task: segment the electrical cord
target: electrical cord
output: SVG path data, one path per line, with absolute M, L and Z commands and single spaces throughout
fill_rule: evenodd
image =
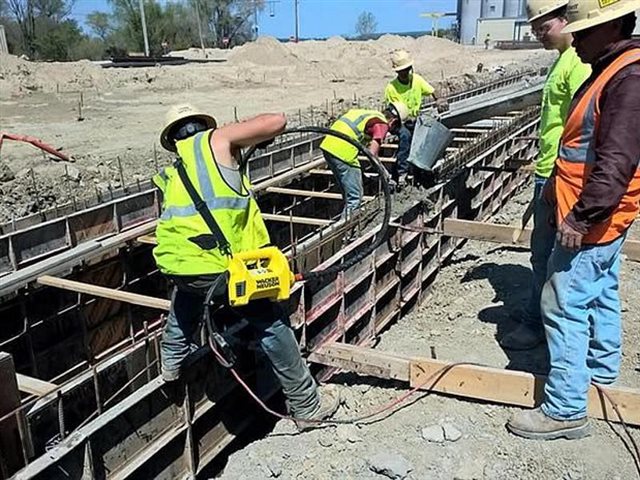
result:
M 382 192 L 384 196 L 384 213 L 380 230 L 372 243 L 357 252 L 354 256 L 340 264 L 319 271 L 301 272 L 295 274 L 296 281 L 311 280 L 317 280 L 335 275 L 350 268 L 361 261 L 386 241 L 391 215 L 392 205 L 392 198 L 389 173 L 379 159 L 359 142 L 340 132 L 323 127 L 311 126 L 305 126 L 284 130 L 279 136 L 297 133 L 314 133 L 333 136 L 345 141 L 354 147 L 369 160 L 374 168 L 379 174 L 381 181 Z M 241 159 L 241 169 L 245 168 L 248 161 L 258 148 L 254 145 L 248 149 Z

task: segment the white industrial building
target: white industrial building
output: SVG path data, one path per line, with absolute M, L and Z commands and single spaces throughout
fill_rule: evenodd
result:
M 526 15 L 526 0 L 458 0 L 457 11 L 457 17 L 460 43 L 467 44 L 476 44 L 483 45 L 488 34 L 491 42 L 516 40 L 525 41 L 534 39 Z M 635 30 L 635 35 L 640 35 L 640 20 Z M 636 13 L 640 19 L 640 10 Z

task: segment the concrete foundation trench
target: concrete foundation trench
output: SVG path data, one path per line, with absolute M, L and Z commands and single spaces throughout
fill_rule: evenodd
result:
M 442 181 L 426 188 L 413 185 L 395 195 L 392 225 L 385 242 L 368 257 L 322 285 L 296 284 L 289 306 L 294 330 L 318 380 L 338 384 L 345 400 L 335 418 L 357 418 L 400 396 L 411 386 L 420 391 L 405 406 L 361 424 L 333 426 L 298 435 L 291 422 L 270 420 L 215 361 L 205 346 L 194 355 L 185 383 L 170 390 L 158 376 L 159 339 L 168 305 L 168 287 L 154 265 L 151 252 L 158 199 L 149 184 L 137 184 L 93 205 L 75 206 L 4 226 L 0 240 L 1 303 L 0 374 L 6 389 L 0 408 L 3 476 L 19 478 L 379 478 L 545 478 L 633 478 L 636 474 L 630 441 L 622 432 L 611 401 L 593 392 L 589 413 L 596 419 L 594 436 L 579 442 L 531 443 L 509 436 L 503 425 L 514 408 L 531 407 L 540 396 L 546 365 L 545 347 L 519 354 L 501 350 L 496 340 L 516 324 L 518 311 L 528 296 L 528 231 L 520 219 L 531 197 L 531 162 L 536 155 L 537 108 L 511 106 L 508 112 L 466 107 L 464 96 L 456 111 L 461 115 L 443 165 Z M 340 264 L 375 239 L 382 207 L 377 176 L 365 174 L 366 205 L 358 217 L 340 223 L 341 197 L 317 150 L 318 137 L 293 138 L 251 161 L 250 173 L 274 243 L 286 252 L 297 271 Z M 620 385 L 607 390 L 635 439 L 640 420 L 638 299 L 633 294 L 640 272 L 640 242 L 632 235 L 626 246 L 621 288 L 625 327 L 624 361 Z M 239 371 L 264 398 L 283 409 L 260 352 L 238 324 L 231 335 L 240 357 Z M 392 161 L 395 146 L 386 144 L 381 156 Z

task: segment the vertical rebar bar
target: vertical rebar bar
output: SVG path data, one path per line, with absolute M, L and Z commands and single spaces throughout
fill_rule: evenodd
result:
M 19 410 L 15 413 L 17 428 L 18 426 L 18 432 L 20 440 L 21 449 L 25 465 L 29 465 L 29 448 L 27 444 L 28 442 L 27 436 L 25 430 L 24 432 L 23 418 L 21 414 L 23 410 Z
M 126 185 L 125 187 L 125 182 L 122 165 L 120 156 L 116 156 L 118 167 L 121 184 L 121 187 L 125 193 L 127 192 Z
M 145 320 L 143 323 L 144 339 L 145 345 L 145 365 L 147 377 L 147 382 L 150 382 L 152 379 L 150 368 L 150 346 L 149 337 L 148 322 Z
M 157 152 L 156 145 L 157 144 L 153 143 L 153 154 L 154 160 L 155 172 L 159 172 L 159 168 Z
M 98 415 L 102 414 L 102 404 L 99 386 L 99 380 L 97 372 L 97 369 L 95 365 L 92 366 L 92 371 L 94 387 L 95 398 Z
M 34 192 L 36 199 L 36 206 L 38 211 L 41 209 L 40 196 L 36 181 L 34 169 L 32 167 L 30 170 L 30 174 L 34 191 Z
M 63 403 L 63 399 L 61 390 L 57 390 L 57 399 L 58 421 L 59 431 L 61 440 L 65 440 L 65 420 Z

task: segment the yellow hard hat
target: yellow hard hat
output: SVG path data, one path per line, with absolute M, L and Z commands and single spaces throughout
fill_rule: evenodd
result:
M 526 6 L 528 21 L 532 22 L 567 5 L 570 0 L 528 0 Z
M 400 71 L 408 68 L 413 66 L 413 60 L 408 52 L 404 50 L 396 50 L 392 56 L 392 67 L 395 72 Z
M 561 33 L 571 33 L 580 31 L 623 17 L 639 9 L 640 9 L 640 0 L 570 0 L 567 9 L 567 17 L 568 23 Z
M 389 104 L 391 110 L 395 110 L 399 119 L 403 123 L 408 119 L 409 115 L 409 109 L 404 103 L 399 101 L 396 101 Z
M 172 151 L 176 151 L 175 144 L 169 139 L 168 135 L 175 124 L 185 119 L 190 118 L 201 120 L 206 124 L 208 129 L 216 128 L 217 123 L 214 117 L 199 111 L 194 106 L 185 103 L 171 106 L 165 116 L 165 126 L 160 136 L 160 144 L 167 150 Z

